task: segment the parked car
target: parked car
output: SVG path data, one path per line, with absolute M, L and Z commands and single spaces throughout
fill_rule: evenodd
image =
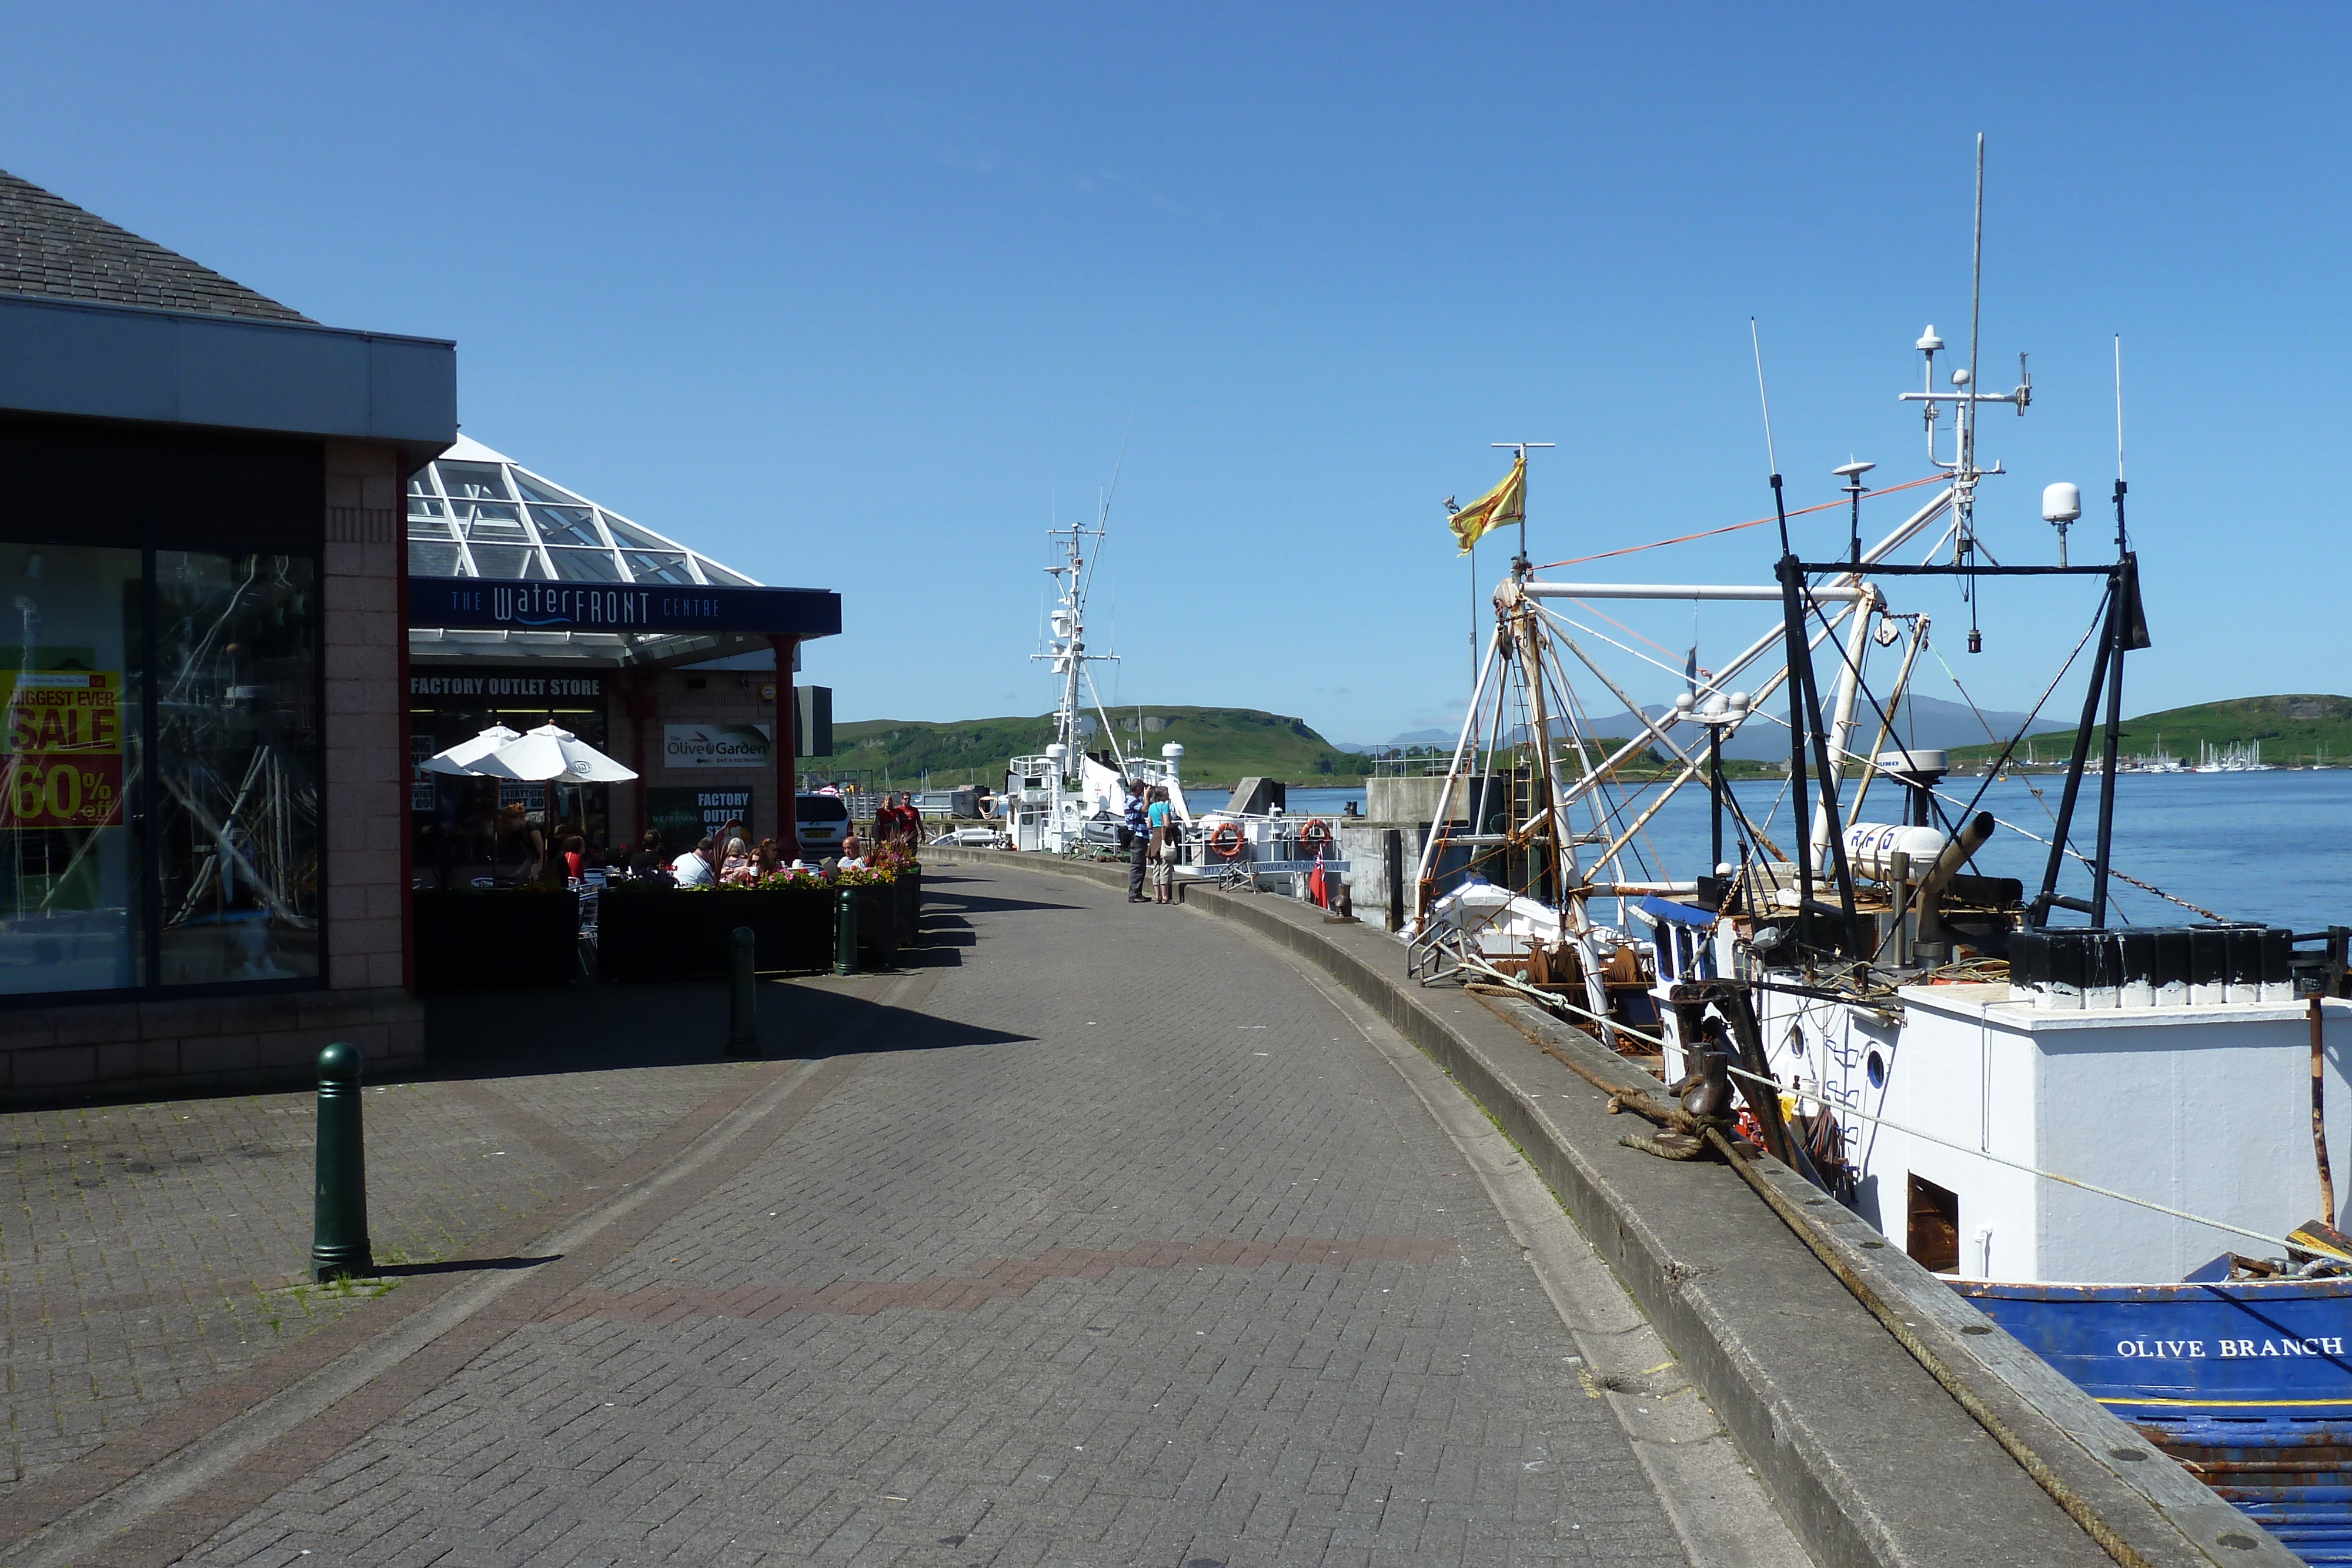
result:
M 838 795 L 803 793 L 796 796 L 796 811 L 800 840 L 804 852 L 819 855 L 837 849 L 850 828 L 850 815 L 847 802 Z

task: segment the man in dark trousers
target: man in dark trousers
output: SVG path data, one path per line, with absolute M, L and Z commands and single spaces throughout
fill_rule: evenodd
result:
M 1147 789 L 1141 778 L 1129 778 L 1126 783 L 1127 792 L 1124 813 L 1124 826 L 1130 860 L 1129 903 L 1146 903 L 1143 891 L 1150 847 L 1148 819 Z

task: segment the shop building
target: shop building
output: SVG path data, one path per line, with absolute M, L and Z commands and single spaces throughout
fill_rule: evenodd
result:
M 422 1061 L 422 1014 L 405 982 L 405 621 L 401 497 L 410 477 L 456 439 L 456 350 L 445 341 L 329 328 L 21 180 L 0 172 L 0 1102 L 242 1086 L 299 1079 L 329 1040 L 352 1040 L 376 1071 Z
M 411 849 L 418 886 L 501 882 L 520 873 L 532 828 L 553 839 L 576 831 L 593 852 L 633 844 L 651 826 L 673 856 L 732 819 L 794 852 L 796 756 L 829 753 L 830 736 L 809 737 L 813 718 L 830 727 L 828 692 L 793 686 L 801 643 L 841 631 L 840 596 L 830 591 L 767 587 L 465 436 L 406 483 Z M 416 764 L 497 722 L 520 732 L 554 722 L 636 771 L 634 783 L 558 788 L 549 824 L 542 788 L 427 774 Z M 507 806 L 521 807 L 526 827 L 510 831 L 499 814 Z

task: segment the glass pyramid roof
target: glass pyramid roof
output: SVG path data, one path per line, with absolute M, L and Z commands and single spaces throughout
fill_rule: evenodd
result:
M 454 446 L 411 478 L 406 497 L 409 575 L 614 583 L 754 587 L 761 585 L 700 553 L 561 487 L 461 434 Z

